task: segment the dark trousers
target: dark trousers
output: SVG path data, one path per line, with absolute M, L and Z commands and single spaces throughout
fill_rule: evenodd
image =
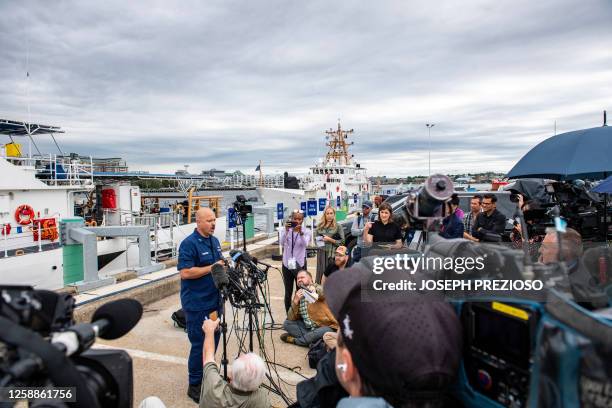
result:
M 325 333 L 333 331 L 332 328 L 325 326 L 319 327 L 315 329 L 308 329 L 302 320 L 285 320 L 283 327 L 291 336 L 295 338 L 295 344 L 300 346 L 307 347 L 311 344 L 322 338 Z
M 198 385 L 202 383 L 203 375 L 203 353 L 204 333 L 202 327 L 205 317 L 208 317 L 215 309 L 211 309 L 213 310 L 192 312 L 185 311 L 187 333 L 191 346 L 188 362 L 189 384 L 192 385 Z M 215 350 L 218 345 L 220 336 L 220 332 L 218 330 L 215 334 Z
M 282 274 L 285 291 L 284 298 L 285 309 L 287 313 L 291 305 L 294 287 L 297 292 L 297 281 L 296 283 L 297 272 L 300 270 L 307 269 L 307 263 L 304 259 L 304 266 L 300 267 L 296 270 L 292 270 L 288 269 L 284 264 L 282 267 Z

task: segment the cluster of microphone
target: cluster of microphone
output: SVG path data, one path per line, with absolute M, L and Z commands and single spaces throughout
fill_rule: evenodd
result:
M 225 261 L 225 266 L 219 263 L 214 264 L 211 269 L 211 274 L 215 286 L 235 307 L 240 307 L 240 304 L 253 299 L 256 293 L 256 288 L 257 284 L 263 282 L 267 276 L 267 270 L 272 266 L 266 263 L 260 261 L 255 257 L 251 256 L 248 252 L 237 250 L 231 250 L 229 259 Z M 258 265 L 262 265 L 266 269 L 261 269 Z

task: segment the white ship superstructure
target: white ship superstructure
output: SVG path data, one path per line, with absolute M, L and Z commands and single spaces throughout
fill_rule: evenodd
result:
M 0 119 L 0 135 L 7 138 L 0 145 L 0 284 L 30 285 L 43 289 L 58 289 L 68 285 L 87 287 L 113 282 L 115 274 L 131 270 L 144 273 L 153 270 L 160 254 L 176 255 L 176 249 L 182 240 L 194 230 L 195 222 L 182 223 L 180 214 L 172 212 L 150 214 L 142 212 L 140 188 L 124 182 L 113 182 L 95 186 L 93 159 L 64 154 L 56 143 L 54 134 L 64 133 L 57 127 Z M 85 251 L 86 244 L 70 247 L 62 244 L 61 222 L 76 222 L 82 224 L 83 232 L 90 235 L 90 252 Z M 43 135 L 50 137 L 58 148 L 59 154 L 42 154 L 33 138 Z M 137 229 L 148 238 L 146 247 L 134 234 Z M 223 240 L 225 231 L 219 228 L 218 237 Z M 220 225 L 225 225 L 225 216 L 218 219 Z M 96 235 L 91 242 L 91 232 Z
M 354 130 L 343 130 L 339 122 L 337 129 L 330 129 L 326 131 L 326 145 L 328 149 L 326 156 L 311 168 L 307 176 L 300 179 L 300 189 L 280 188 L 269 188 L 261 187 L 257 188 L 260 199 L 266 206 L 275 206 L 281 202 L 287 210 L 299 209 L 301 203 L 310 199 L 317 199 L 325 198 L 327 204 L 351 213 L 360 209 L 362 200 L 371 193 L 371 186 L 367 177 L 366 169 L 354 160 L 354 155 L 349 153 L 349 147 L 355 143 L 347 140 Z

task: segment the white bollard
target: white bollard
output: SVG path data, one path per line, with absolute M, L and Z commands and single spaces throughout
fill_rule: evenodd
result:
M 279 220 L 278 234 L 279 250 L 279 255 L 281 255 L 282 257 L 283 251 L 282 253 L 281 237 L 281 233 L 284 227 L 283 226 L 283 220 Z

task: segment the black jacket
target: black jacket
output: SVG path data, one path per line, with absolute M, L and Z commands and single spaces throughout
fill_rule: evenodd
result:
M 489 217 L 485 212 L 478 214 L 478 215 L 474 224 L 473 231 L 473 236 L 478 239 L 482 241 L 487 241 L 486 234 L 497 234 L 501 235 L 505 230 L 506 221 L 506 217 L 499 211 L 496 208 Z M 478 229 L 483 228 L 480 230 Z

